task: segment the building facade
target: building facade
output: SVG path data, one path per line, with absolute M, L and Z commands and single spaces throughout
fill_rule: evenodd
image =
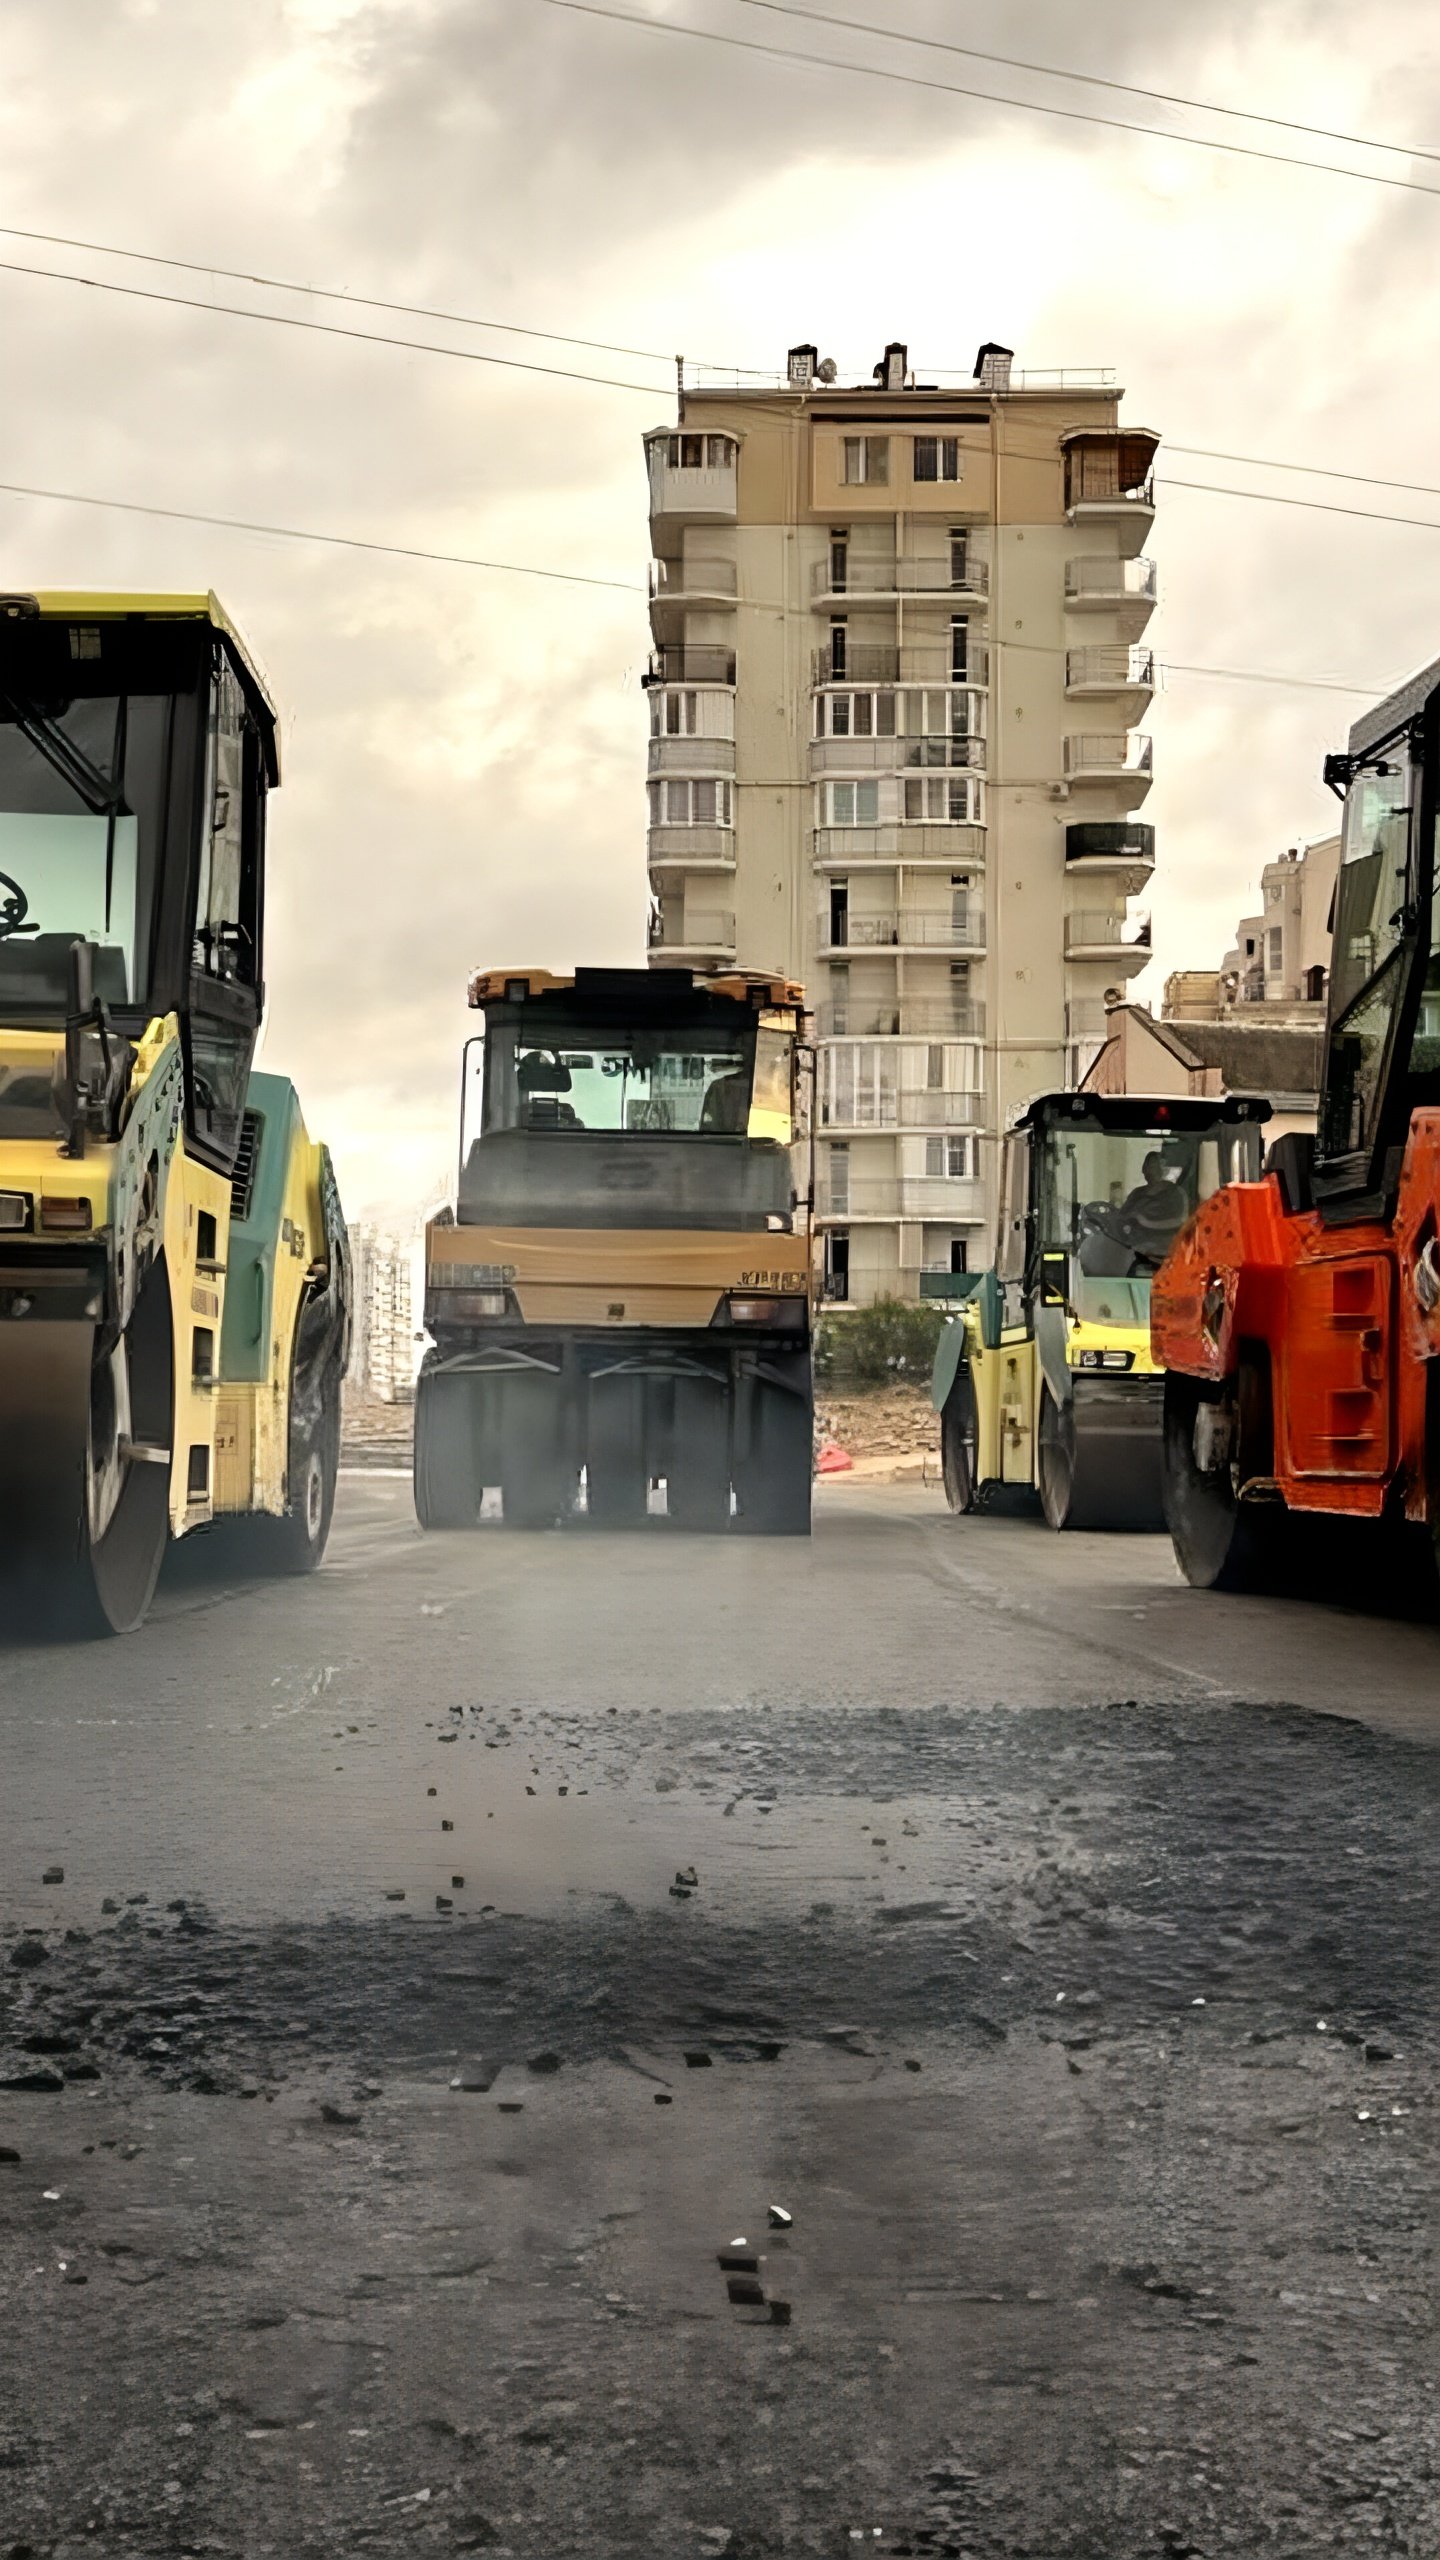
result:
M 804 345 L 773 385 L 685 387 L 677 423 L 646 437 L 652 541 L 649 784 L 650 956 L 655 965 L 763 965 L 802 979 L 818 1034 L 819 1211 L 828 1294 L 858 1303 L 885 1292 L 936 1295 L 988 1256 L 1000 1129 L 1035 1091 L 1080 1080 L 1105 1036 L 1104 998 L 1148 959 L 1148 929 L 1126 915 L 1153 868 L 1153 831 L 1136 817 L 1151 783 L 1150 741 L 1136 729 L 1153 692 L 1153 656 L 1144 639 L 1157 591 L 1144 543 L 1153 519 L 1153 433 L 1119 425 L 1120 394 L 1108 377 L 1016 375 L 1007 349 L 984 348 L 969 385 L 917 384 L 902 345 L 888 346 L 871 383 L 847 387 Z
M 388 1404 L 412 1401 L 417 1358 L 412 1295 L 412 1248 L 371 1226 L 358 1225 L 350 1230 L 353 1298 L 352 1336 L 349 1375 L 358 1390 Z
M 1293 848 L 1264 867 L 1261 878 L 1261 912 L 1240 919 L 1235 940 L 1218 970 L 1173 972 L 1166 982 L 1161 1017 L 1178 1022 L 1252 1018 L 1261 1023 L 1291 1023 L 1310 1026 L 1323 1022 L 1328 991 L 1333 902 L 1339 863 L 1339 834 Z

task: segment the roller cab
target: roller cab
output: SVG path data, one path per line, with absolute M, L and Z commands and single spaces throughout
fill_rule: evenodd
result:
M 1200 1202 L 1259 1163 L 1259 1129 L 1269 1105 L 1249 1100 L 1206 1101 L 1061 1093 L 1038 1098 L 1021 1115 L 1004 1138 L 996 1257 L 942 1333 L 932 1380 L 932 1400 L 941 1417 L 943 1474 L 949 1507 L 961 1513 L 983 1506 L 1001 1486 L 1036 1492 L 1051 1527 L 1161 1528 L 1162 1380 L 1149 1340 L 1152 1278 Z
M 143 1619 L 168 1542 L 230 1514 L 261 1523 L 254 1560 L 303 1568 L 324 1550 L 338 1451 L 339 1388 L 348 1338 L 348 1251 L 334 1179 L 285 1079 L 251 1073 L 262 1013 L 266 803 L 279 778 L 275 712 L 253 663 L 214 597 L 43 594 L 0 597 L 0 1522 L 8 1618 L 122 1632 Z
M 470 986 L 485 1028 L 467 1045 L 457 1198 L 427 1229 L 425 1319 L 430 1340 L 417 1387 L 416 1508 L 425 1527 L 472 1527 L 492 1487 L 511 1526 L 540 1527 L 580 1517 L 614 1528 L 643 1522 L 661 1484 L 668 1518 L 690 1528 L 808 1531 L 813 1447 L 809 1206 L 797 1184 L 808 1061 L 799 988 L 758 974 L 583 970 L 563 979 L 540 972 L 480 972 Z

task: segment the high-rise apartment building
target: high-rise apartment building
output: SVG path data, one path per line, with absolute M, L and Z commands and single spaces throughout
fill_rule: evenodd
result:
M 1008 350 L 987 346 L 963 387 L 917 382 L 898 343 L 858 388 L 802 345 L 774 383 L 684 385 L 677 424 L 646 436 L 652 540 L 649 795 L 652 963 L 702 966 L 726 959 L 783 970 L 807 984 L 818 1037 L 819 1209 L 829 1294 L 860 1302 L 884 1291 L 938 1295 L 985 1254 L 1002 1125 L 1032 1092 L 1079 1080 L 1104 1038 L 1104 997 L 1148 958 L 1148 936 L 1125 912 L 1153 868 L 1153 831 L 1134 816 L 1151 783 L 1150 741 L 1134 729 L 1151 697 L 1154 659 L 1142 640 L 1155 603 L 1155 572 L 1142 550 L 1153 516 L 1153 434 L 1119 424 L 1120 393 L 1109 376 L 1015 374 Z

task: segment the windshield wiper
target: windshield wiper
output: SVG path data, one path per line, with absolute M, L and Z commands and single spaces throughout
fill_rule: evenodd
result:
M 93 816 L 128 814 L 121 784 L 98 769 L 53 718 L 33 706 L 25 706 L 13 697 L 0 692 L 0 716 L 14 723 L 26 740 L 79 797 Z M 117 730 L 117 745 L 123 744 L 125 699 L 122 695 Z

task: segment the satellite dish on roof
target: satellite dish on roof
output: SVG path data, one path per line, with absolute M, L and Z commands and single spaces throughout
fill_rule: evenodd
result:
M 828 385 L 834 383 L 838 377 L 838 367 L 835 359 L 827 357 L 818 364 L 816 370 L 816 380 Z

